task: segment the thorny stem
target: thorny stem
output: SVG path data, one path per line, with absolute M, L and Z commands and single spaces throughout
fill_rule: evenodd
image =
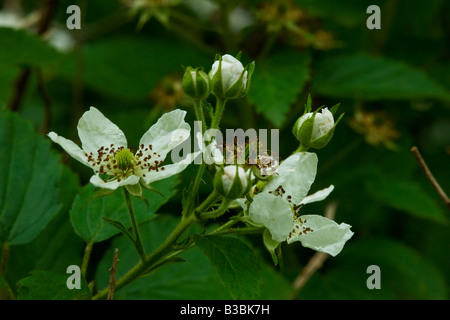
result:
M 219 217 L 225 213 L 228 209 L 229 205 L 231 201 L 230 199 L 224 198 L 224 199 L 218 209 L 212 211 L 206 212 L 202 212 L 200 215 L 200 216 L 202 220 L 207 219 L 214 219 Z
M 446 193 L 445 192 L 441 187 L 430 170 L 424 159 L 416 146 L 411 147 L 411 151 L 424 172 L 426 176 L 438 194 L 442 199 L 448 208 L 450 209 L 450 200 Z
M 157 249 L 147 256 L 136 265 L 123 276 L 116 281 L 115 290 L 118 290 L 137 279 L 143 274 L 154 268 L 162 265 L 164 261 L 173 258 L 195 246 L 194 242 L 180 250 L 176 248 L 176 244 L 181 235 L 197 221 L 197 218 L 194 214 L 189 216 L 183 216 L 180 222 L 168 237 Z M 208 234 L 215 235 L 235 233 L 245 234 L 259 232 L 263 229 L 257 227 L 239 228 L 230 229 L 230 227 L 240 221 L 236 220 L 231 220 Z M 196 208 L 197 212 L 199 209 L 206 210 L 220 198 L 220 196 L 217 192 L 213 192 L 205 201 Z M 105 289 L 96 294 L 92 299 L 97 300 L 103 299 L 108 296 L 109 288 L 105 288 Z M 227 204 L 223 206 L 229 206 Z
M 182 217 L 181 221 L 168 237 L 154 252 L 147 256 L 142 260 L 134 267 L 130 270 L 116 282 L 116 291 L 138 278 L 143 273 L 154 265 L 158 263 L 160 259 L 164 257 L 171 250 L 173 246 L 181 235 L 196 221 L 195 215 L 192 215 L 188 217 Z M 106 288 L 93 297 L 93 300 L 97 300 L 105 298 L 108 294 L 109 288 Z
M 197 208 L 195 211 L 199 212 L 203 212 L 206 210 L 221 198 L 220 194 L 216 191 L 214 190 Z

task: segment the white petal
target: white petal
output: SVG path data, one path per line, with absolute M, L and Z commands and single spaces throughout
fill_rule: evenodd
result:
M 91 107 L 89 111 L 85 112 L 79 121 L 77 127 L 83 150 L 89 153 L 91 152 L 95 155 L 100 147 L 109 147 L 112 143 L 116 149 L 119 147 L 127 147 L 127 141 L 123 132 L 113 123 L 103 115 L 100 111 L 93 107 Z
M 139 144 L 145 146 L 152 145 L 152 152 L 156 152 L 161 156 L 161 160 L 165 158 L 168 152 L 189 138 L 190 134 L 190 126 L 184 120 L 187 111 L 179 110 L 177 109 L 163 115 L 158 120 L 142 137 Z M 147 155 L 144 151 L 144 157 Z
M 222 83 L 224 91 L 226 91 L 237 81 L 238 81 L 241 75 L 244 70 L 242 63 L 234 57 L 228 54 L 222 56 L 221 70 L 222 78 Z M 219 61 L 215 61 L 213 65 L 210 74 L 212 78 L 217 71 L 219 66 Z M 245 90 L 247 79 L 247 71 L 244 72 L 243 79 L 243 86 Z
M 268 228 L 274 240 L 281 242 L 286 240 L 293 227 L 293 213 L 288 203 L 283 198 L 267 193 L 260 193 L 254 197 L 249 209 L 249 215 L 252 220 L 258 223 L 262 223 L 267 228 Z
M 354 233 L 350 230 L 351 226 L 344 223 L 338 224 L 334 221 L 319 215 L 305 215 L 300 217 L 303 222 L 303 224 L 296 222 L 294 225 L 294 230 L 296 230 L 288 240 L 287 242 L 291 243 L 295 241 L 300 241 L 304 247 L 306 247 L 335 256 L 340 253 L 347 240 L 351 238 Z
M 316 153 L 300 152 L 301 153 L 296 153 L 290 156 L 281 163 L 277 170 L 278 175 L 274 175 L 273 179 L 268 182 L 264 188 L 264 191 L 274 191 L 281 185 L 285 191 L 284 198 L 291 196 L 291 199 L 294 204 L 299 204 L 307 194 L 316 176 L 318 159 Z
M 211 143 L 207 146 L 205 148 L 203 154 L 204 160 L 206 164 L 212 164 L 221 165 L 225 163 L 225 159 L 224 158 L 223 153 L 216 142 L 214 138 Z
M 334 119 L 332 113 L 326 108 L 321 109 L 321 113 L 317 113 L 315 118 L 312 136 L 312 140 L 313 140 L 317 139 L 326 134 L 334 127 Z
M 224 171 L 222 177 L 222 181 L 223 187 L 225 194 L 229 194 L 228 193 L 233 185 L 235 177 L 236 177 L 236 170 L 243 189 L 247 189 L 248 180 L 248 176 L 245 170 L 241 167 L 237 167 L 234 165 L 229 165 L 224 167 Z
M 106 189 L 114 190 L 121 186 L 128 185 L 133 185 L 139 183 L 140 178 L 138 177 L 133 175 L 127 178 L 120 181 L 116 180 L 109 181 L 105 182 L 97 175 L 95 175 L 91 177 L 90 181 L 94 186 Z
M 142 177 L 146 184 L 167 178 L 173 175 L 175 175 L 183 171 L 201 152 L 195 152 L 197 153 L 192 153 L 186 156 L 186 158 L 178 163 L 166 165 L 158 169 L 158 171 L 154 170 L 145 173 L 145 177 Z
M 301 202 L 301 204 L 305 204 L 315 202 L 321 201 L 328 197 L 329 194 L 334 190 L 334 186 L 332 185 L 329 186 L 329 187 L 318 191 L 315 193 L 304 198 Z
M 87 161 L 87 157 L 82 149 L 72 141 L 60 136 L 59 136 L 54 132 L 49 132 L 48 135 L 52 141 L 58 144 L 72 157 L 83 164 L 92 168 L 92 165 Z

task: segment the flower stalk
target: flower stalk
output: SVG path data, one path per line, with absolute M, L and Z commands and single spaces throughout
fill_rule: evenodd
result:
M 83 276 L 86 276 L 88 265 L 92 251 L 94 243 L 95 242 L 91 241 L 86 244 L 86 245 L 82 261 L 81 268 L 81 272 Z
M 139 256 L 142 261 L 145 260 L 145 252 L 140 234 L 139 227 L 136 220 L 135 214 L 131 200 L 130 194 L 126 188 L 124 188 L 124 191 L 127 205 L 134 233 L 133 245 L 134 245 Z

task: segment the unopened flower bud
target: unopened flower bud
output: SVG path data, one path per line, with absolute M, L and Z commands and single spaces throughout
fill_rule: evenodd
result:
M 323 108 L 320 113 L 318 111 L 306 113 L 297 120 L 293 128 L 293 133 L 303 146 L 308 148 L 311 147 L 316 149 L 320 149 L 326 146 L 332 138 L 335 128 L 342 116 L 335 123 L 333 113 L 326 108 Z
M 227 54 L 215 61 L 209 75 L 212 82 L 212 90 L 213 94 L 222 99 L 235 99 L 243 97 L 248 92 L 250 79 L 254 68 L 254 62 L 248 65 L 244 68 L 241 62 L 237 59 L 230 55 Z
M 214 180 L 214 186 L 217 191 L 226 198 L 233 199 L 239 198 L 243 196 L 249 192 L 251 185 L 249 176 L 241 166 L 230 165 L 220 169 L 216 174 Z
M 184 92 L 189 96 L 195 99 L 204 99 L 209 96 L 211 89 L 209 76 L 201 69 L 194 69 L 190 67 L 187 67 L 184 74 L 182 82 L 182 87 Z

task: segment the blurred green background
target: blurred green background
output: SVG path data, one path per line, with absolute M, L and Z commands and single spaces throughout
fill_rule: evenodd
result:
M 94 105 L 124 131 L 131 146 L 136 146 L 142 134 L 165 112 L 178 108 L 189 110 L 188 123 L 194 122 L 193 106 L 180 89 L 184 66 L 202 67 L 209 72 L 216 53 L 236 55 L 241 50 L 243 65 L 255 60 L 256 66 L 248 96 L 227 104 L 221 128 L 280 129 L 280 157 L 286 158 L 299 145 L 290 130 L 302 112 L 309 93 L 314 107 L 340 105 L 339 113 L 346 113 L 330 144 L 317 152 L 319 159 L 318 175 L 311 192 L 335 184 L 335 190 L 325 202 L 306 206 L 303 213 L 323 214 L 327 203 L 337 202 L 336 221 L 350 224 L 355 234 L 337 257 L 328 259 L 294 297 L 301 299 L 448 299 L 450 279 L 450 244 L 449 210 L 429 182 L 410 151 L 412 146 L 417 146 L 443 189 L 450 193 L 450 65 L 449 61 L 450 3 L 445 0 L 404 0 L 368 1 L 364 0 L 220 1 L 197 0 L 137 1 L 130 0 L 56 1 L 3 1 L 0 18 L 0 105 L 32 123 L 36 133 L 54 131 L 77 142 L 76 123 L 83 112 Z M 65 273 L 67 265 L 80 263 L 85 244 L 74 232 L 69 219 L 70 205 L 81 187 L 87 184 L 91 171 L 55 148 L 61 155 L 65 168 L 60 179 L 58 198 L 62 206 L 43 232 L 29 243 L 12 247 L 6 277 L 14 292 L 17 281 L 36 269 Z M 195 249 L 186 256 L 187 263 L 172 265 L 117 293 L 118 298 L 158 299 L 227 298 L 208 268 L 206 259 Z M 274 267 L 258 236 L 247 238 L 263 262 L 264 285 L 261 297 L 265 299 L 292 299 L 292 284 L 314 253 L 298 244 L 283 245 L 284 269 Z M 102 288 L 108 277 L 101 277 L 110 264 L 113 248 L 120 247 L 123 252 L 122 267 L 134 265 L 125 258 L 131 246 L 118 237 L 94 245 L 87 281 L 95 279 Z M 197 167 L 191 166 L 180 175 L 178 191 L 158 212 L 169 215 L 160 222 L 169 228 L 181 211 L 181 192 L 195 176 Z M 381 30 L 368 30 L 366 8 L 373 3 L 381 7 Z M 81 7 L 81 30 L 68 30 L 66 9 L 71 3 Z M 378 265 L 381 270 L 381 290 L 369 290 L 366 285 L 369 265 Z M 39 16 L 47 6 L 53 8 L 47 26 L 40 36 L 36 34 L 42 24 Z M 212 187 L 206 175 L 201 191 L 206 195 Z M 159 231 L 164 238 L 164 228 L 154 231 L 151 222 L 147 227 L 149 236 Z

